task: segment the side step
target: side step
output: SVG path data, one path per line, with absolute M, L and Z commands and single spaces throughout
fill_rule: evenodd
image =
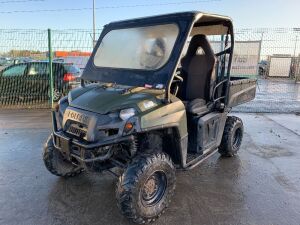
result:
M 187 165 L 186 163 L 186 167 L 181 170 L 190 170 L 194 168 L 207 159 L 216 153 L 217 153 L 218 149 L 214 149 L 209 151 L 208 151 L 201 155 L 197 154 L 188 154 L 188 156 L 187 158 L 189 159 Z

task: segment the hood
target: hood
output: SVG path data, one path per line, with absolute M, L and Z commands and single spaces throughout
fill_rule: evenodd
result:
M 88 85 L 90 86 L 83 87 L 73 90 L 69 94 L 69 106 L 101 114 L 105 114 L 127 108 L 134 108 L 139 111 L 144 111 L 140 105 L 143 101 L 148 100 L 153 101 L 155 105 L 159 105 L 161 101 L 159 99 L 164 97 L 164 90 L 159 90 L 142 88 L 140 87 L 132 88 L 121 86 L 111 87 L 107 87 L 99 85 Z

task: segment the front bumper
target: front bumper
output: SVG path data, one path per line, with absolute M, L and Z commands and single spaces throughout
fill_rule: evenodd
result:
M 130 135 L 122 137 L 118 137 L 117 139 L 108 140 L 104 140 L 93 143 L 84 142 L 86 143 L 84 143 L 76 139 L 66 136 L 64 132 L 62 131 L 58 131 L 57 126 L 56 116 L 54 111 L 52 111 L 52 116 L 53 134 L 53 141 L 54 147 L 58 149 L 69 161 L 72 157 L 78 160 L 78 161 L 86 163 L 98 161 L 103 161 L 110 157 L 111 156 L 109 151 L 106 156 L 104 156 L 93 158 L 88 158 L 84 157 L 86 156 L 85 152 L 87 151 L 91 151 L 99 149 L 101 147 L 109 146 L 121 143 L 134 141 L 134 136 Z M 77 154 L 73 153 L 73 149 L 77 149 Z

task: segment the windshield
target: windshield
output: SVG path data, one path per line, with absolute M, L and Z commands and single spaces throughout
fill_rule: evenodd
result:
M 114 30 L 107 33 L 102 40 L 98 48 L 94 57 L 94 62 L 95 66 L 100 67 L 120 68 L 127 69 L 154 70 L 158 69 L 165 65 L 169 58 L 180 30 L 176 24 L 165 24 L 163 25 L 159 25 L 124 29 Z

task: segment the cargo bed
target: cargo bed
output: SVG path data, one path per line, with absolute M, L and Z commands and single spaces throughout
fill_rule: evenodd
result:
M 257 80 L 255 79 L 251 79 L 243 77 L 231 77 L 230 80 L 230 85 L 228 103 L 228 107 L 233 107 L 250 101 L 254 99 L 255 98 L 256 90 L 256 86 Z

